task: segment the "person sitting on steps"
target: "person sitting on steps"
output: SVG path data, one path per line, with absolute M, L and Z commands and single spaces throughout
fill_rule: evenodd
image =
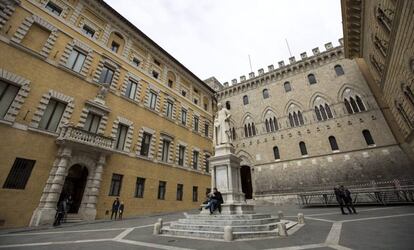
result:
M 213 196 L 211 198 L 211 204 L 209 208 L 210 210 L 210 215 L 211 213 L 212 215 L 217 208 L 220 214 L 221 212 L 221 204 L 223 203 L 223 199 L 221 193 L 216 189 L 218 188 L 214 188 L 213 191 Z

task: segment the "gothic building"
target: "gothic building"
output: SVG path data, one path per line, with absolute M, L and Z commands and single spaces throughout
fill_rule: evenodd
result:
M 272 64 L 265 73 L 263 69 L 258 69 L 258 75 L 251 71 L 248 78 L 241 76 L 239 83 L 235 78 L 230 85 L 226 82 L 217 93 L 217 101 L 226 106 L 231 112 L 232 133 L 237 155 L 242 159 L 242 174 L 243 190 L 246 194 L 246 198 L 272 199 L 276 202 L 284 202 L 288 199 L 296 199 L 296 193 L 306 191 L 331 189 L 336 184 L 352 185 L 407 178 L 412 163 L 399 145 L 385 120 L 382 112 L 355 60 L 345 59 L 342 38 L 339 46 L 333 47 L 332 43 L 327 43 L 323 52 L 316 48 L 312 50 L 313 54 L 309 57 L 305 51 L 297 62 L 294 56 L 289 59 L 289 64 L 285 65 L 284 61 L 280 61 L 276 70 Z

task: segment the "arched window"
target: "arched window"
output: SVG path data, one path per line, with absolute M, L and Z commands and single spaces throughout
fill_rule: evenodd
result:
M 248 124 L 248 137 L 251 137 L 252 135 L 252 129 L 250 124 Z
M 249 104 L 248 96 L 246 95 L 244 96 L 243 97 L 243 104 L 245 105 Z
M 303 156 L 304 156 L 308 154 L 307 151 L 305 143 L 302 141 L 299 143 L 299 145 L 302 157 Z
M 316 105 L 315 108 L 315 113 L 318 121 L 321 121 L 322 119 L 319 109 Z
M 368 131 L 370 130 L 363 130 L 362 132 L 366 142 L 368 146 L 373 145 L 375 145 L 375 143 L 372 137 L 370 132 Z
M 295 125 L 295 126 L 299 126 L 299 122 L 298 117 L 296 113 L 296 112 L 293 113 L 293 117 Z
M 344 74 L 344 73 L 343 69 L 341 65 L 337 65 L 333 67 L 335 68 L 334 69 L 335 71 L 337 76 L 345 75 Z
M 234 126 L 232 129 L 232 139 L 235 140 L 236 138 L 236 132 Z
M 256 135 L 256 131 L 254 123 L 252 123 L 252 135 L 255 136 Z
M 348 113 L 351 114 L 353 114 L 353 111 L 351 106 L 348 100 L 346 99 L 344 100 L 345 106 L 346 108 Z
M 244 125 L 245 138 L 246 137 L 248 137 L 248 130 L 247 125 Z
M 274 116 L 273 121 L 273 122 L 275 130 L 276 131 L 279 129 L 277 120 Z
M 319 107 L 322 117 L 323 120 L 327 120 L 327 113 L 326 115 L 325 109 L 321 104 Z
M 291 127 L 294 127 L 294 123 L 292 114 L 290 112 L 289 115 L 289 122 Z
M 226 104 L 225 102 L 226 109 L 230 110 L 231 108 L 230 101 L 226 101 Z
M 411 87 L 407 86 L 403 89 L 404 95 L 410 102 L 414 107 L 414 96 L 413 91 L 409 88 Z
M 402 104 L 400 103 L 395 102 L 396 109 L 397 109 L 399 113 L 402 117 L 405 122 L 409 128 L 413 128 L 414 126 L 414 125 L 413 121 L 411 121 Z
M 279 150 L 277 146 L 275 146 L 274 148 L 273 146 L 273 150 L 274 158 L 275 160 L 279 160 L 280 158 Z
M 339 150 L 339 148 L 335 137 L 333 136 L 329 136 L 329 141 L 331 148 L 333 151 L 338 150 Z
M 284 86 L 285 92 L 290 92 L 291 90 L 291 86 L 290 81 L 289 83 L 288 81 L 284 83 Z
M 265 122 L 266 132 L 270 133 L 268 132 L 270 132 L 270 128 L 268 119 L 266 119 Z
M 328 116 L 328 118 L 333 118 L 333 116 L 330 108 L 328 104 L 325 104 L 325 109 Z
M 265 89 L 262 91 L 263 95 L 263 99 L 265 99 L 269 98 L 269 93 L 268 89 Z
M 364 105 L 360 97 L 358 96 L 356 96 L 356 100 L 358 107 L 360 111 L 364 111 L 366 110 Z
M 317 83 L 316 78 L 314 74 L 310 74 L 306 77 L 308 77 L 309 84 L 316 84 Z
M 304 125 L 304 122 L 302 114 L 299 110 L 298 112 L 298 116 L 300 125 Z
M 351 106 L 353 110 L 355 113 L 360 112 L 359 108 L 358 108 L 357 104 L 352 96 L 350 99 Z

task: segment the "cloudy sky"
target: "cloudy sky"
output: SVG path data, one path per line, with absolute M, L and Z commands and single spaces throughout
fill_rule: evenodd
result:
M 301 53 L 305 51 L 311 54 L 311 49 L 319 46 L 321 50 L 326 42 L 333 42 L 334 46 L 339 45 L 338 40 L 342 35 L 340 0 L 192 0 L 104 0 L 126 18 L 203 80 L 213 75 L 222 83 L 243 75 L 248 75 L 250 68 L 248 55 L 250 55 L 253 72 L 257 72 L 258 68 L 264 68 L 267 72 L 267 66 L 271 64 L 277 65 L 278 61 L 283 60 L 287 61 L 290 56 L 285 39 L 288 41 L 292 55 L 299 59 Z

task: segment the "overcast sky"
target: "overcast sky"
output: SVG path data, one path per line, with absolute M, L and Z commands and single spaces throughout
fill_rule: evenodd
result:
M 104 0 L 147 35 L 203 80 L 213 75 L 222 83 L 243 75 L 247 76 L 250 71 L 248 54 L 251 58 L 252 68 L 256 75 L 259 68 L 264 68 L 267 72 L 267 66 L 271 64 L 277 65 L 278 61 L 285 60 L 285 65 L 290 56 L 285 39 L 287 39 L 292 53 L 298 61 L 301 52 L 307 51 L 310 56 L 312 48 L 319 47 L 322 51 L 326 42 L 333 42 L 334 46 L 338 45 L 338 39 L 342 37 L 342 32 L 340 0 L 191 0 Z

